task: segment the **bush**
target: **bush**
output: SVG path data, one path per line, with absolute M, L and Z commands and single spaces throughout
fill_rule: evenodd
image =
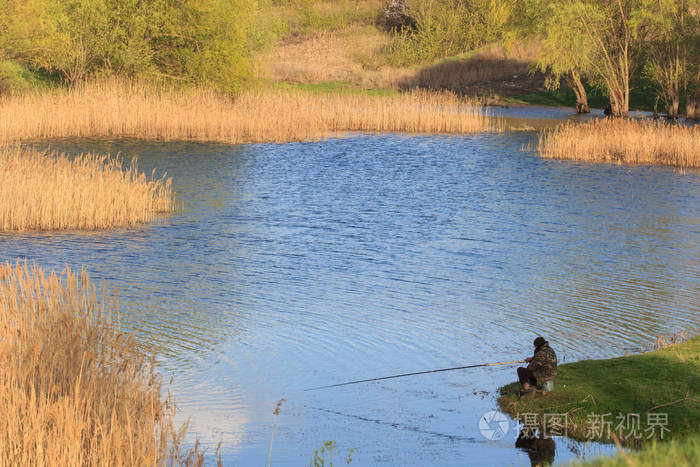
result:
M 97 76 L 145 76 L 162 80 L 209 85 L 228 92 L 234 92 L 252 76 L 251 51 L 270 38 L 257 30 L 266 0 L 122 0 L 115 2 L 108 0 L 3 0 L 0 11 L 4 24 L 0 24 L 0 56 L 28 64 L 33 69 L 58 74 L 69 85 Z
M 23 64 L 14 61 L 6 60 L 0 62 L 0 95 L 7 94 L 19 93 L 48 85 L 49 77 L 36 73 Z
M 408 1 L 403 14 L 415 20 L 415 27 L 400 29 L 385 49 L 385 53 L 390 63 L 398 65 L 410 65 L 459 54 L 471 50 L 499 38 L 502 29 L 499 23 L 500 17 L 495 9 L 494 4 L 488 0 L 428 0 L 420 2 Z

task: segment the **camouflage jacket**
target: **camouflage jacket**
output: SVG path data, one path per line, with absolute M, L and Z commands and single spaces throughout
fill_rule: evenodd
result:
M 535 350 L 532 361 L 528 364 L 527 368 L 532 371 L 538 382 L 542 382 L 550 380 L 556 376 L 557 372 L 557 358 L 555 352 L 547 342 Z

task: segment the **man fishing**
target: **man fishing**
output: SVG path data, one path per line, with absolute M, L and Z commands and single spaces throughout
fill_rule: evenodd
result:
M 552 380 L 557 374 L 557 358 L 554 351 L 543 337 L 537 337 L 534 341 L 535 350 L 533 356 L 525 359 L 528 363 L 528 367 L 519 367 L 517 370 L 518 377 L 522 387 L 522 394 L 530 394 L 534 392 L 538 384 L 543 385 L 547 382 Z M 542 394 L 546 394 L 545 390 Z

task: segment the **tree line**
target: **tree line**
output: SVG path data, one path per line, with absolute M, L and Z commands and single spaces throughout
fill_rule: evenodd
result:
M 250 53 L 264 38 L 265 31 L 257 25 L 263 14 L 263 3 L 256 0 L 1 0 L 0 5 L 0 61 L 12 61 L 57 77 L 69 85 L 97 76 L 143 76 L 180 82 L 210 85 L 225 91 L 234 91 L 250 79 L 252 72 Z
M 611 114 L 618 116 L 628 116 L 631 90 L 635 82 L 644 80 L 652 84 L 657 91 L 657 101 L 664 106 L 669 117 L 678 118 L 681 99 L 686 101 L 686 115 L 691 118 L 700 117 L 700 0 L 388 0 L 384 16 L 397 19 L 390 25 L 397 38 L 391 46 L 396 48 L 398 56 L 404 55 L 417 61 L 449 55 L 495 41 L 501 41 L 506 47 L 521 40 L 539 40 L 543 47 L 537 57 L 536 68 L 546 74 L 548 88 L 557 88 L 564 80 L 576 94 L 578 112 L 589 112 L 586 84 L 601 88 L 608 94 Z
M 687 116 L 697 118 L 700 113 L 700 0 L 386 0 L 384 26 L 393 33 L 387 56 L 392 60 L 411 65 L 468 51 L 487 43 L 500 42 L 506 46 L 527 40 L 536 40 L 542 45 L 535 66 L 547 76 L 546 84 L 553 89 L 565 81 L 575 93 L 578 112 L 588 112 L 587 88 L 598 87 L 608 95 L 612 114 L 624 117 L 629 112 L 630 90 L 642 79 L 657 89 L 657 100 L 672 119 L 679 115 L 684 100 Z M 20 65 L 72 85 L 88 78 L 113 75 L 144 77 L 172 82 L 204 84 L 233 94 L 253 78 L 252 53 L 276 37 L 279 27 L 272 10 L 282 5 L 308 4 L 311 0 L 1 0 L 0 5 L 0 88 L 4 69 Z

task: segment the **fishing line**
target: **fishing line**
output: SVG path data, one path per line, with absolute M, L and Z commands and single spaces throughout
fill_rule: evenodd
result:
M 519 361 L 500 362 L 480 364 L 455 367 L 431 370 L 408 373 L 374 378 L 365 379 L 341 383 L 317 387 L 305 389 L 304 391 L 310 391 L 357 384 L 367 382 L 377 381 L 403 377 L 426 374 L 474 368 L 502 365 L 506 365 L 520 363 L 525 363 L 521 360 Z

